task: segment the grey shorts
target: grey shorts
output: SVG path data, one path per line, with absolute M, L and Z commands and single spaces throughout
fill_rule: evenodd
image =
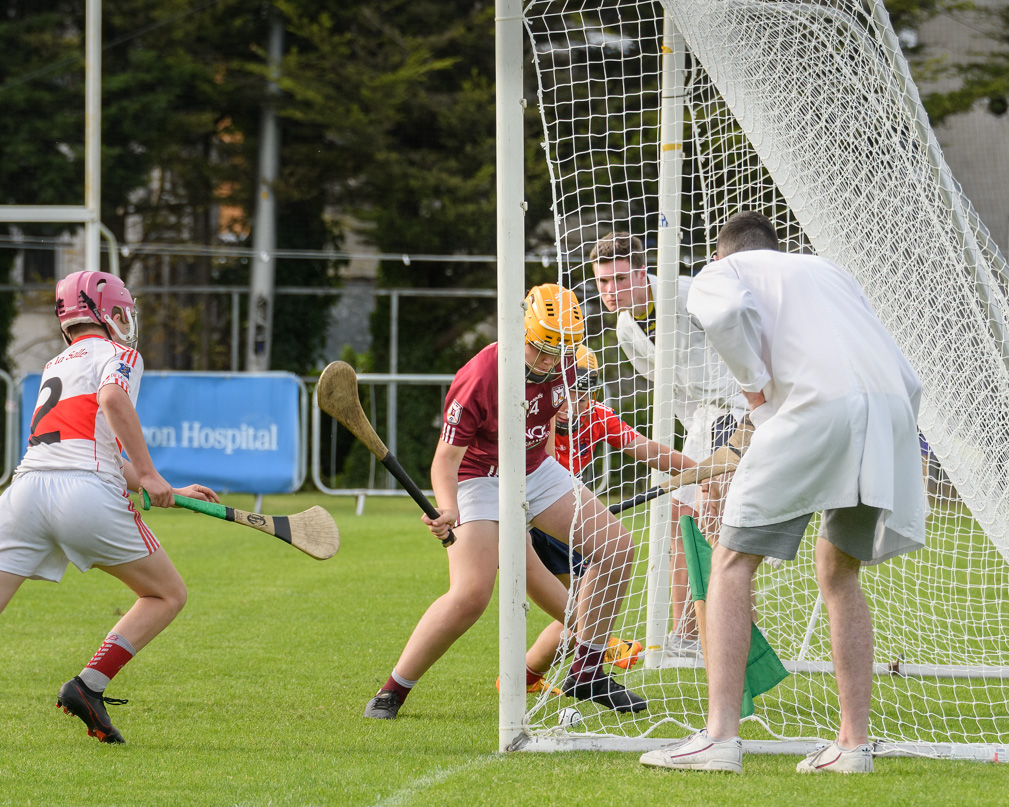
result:
M 722 524 L 718 541 L 727 548 L 739 552 L 791 560 L 795 558 L 802 539 L 813 514 L 807 514 L 780 523 L 749 527 L 738 527 Z M 861 561 L 871 561 L 876 530 L 882 511 L 878 508 L 860 504 L 854 507 L 824 510 L 820 535 L 843 552 Z

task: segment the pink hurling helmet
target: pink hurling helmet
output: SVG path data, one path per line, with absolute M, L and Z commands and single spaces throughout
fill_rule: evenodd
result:
M 123 281 L 114 275 L 98 271 L 79 271 L 69 275 L 58 283 L 56 291 L 56 312 L 65 341 L 70 344 L 67 327 L 74 324 L 87 323 L 97 324 L 103 327 L 110 339 L 132 346 L 137 340 L 137 324 L 135 316 L 135 304 Z M 124 333 L 112 317 L 118 308 L 127 329 Z

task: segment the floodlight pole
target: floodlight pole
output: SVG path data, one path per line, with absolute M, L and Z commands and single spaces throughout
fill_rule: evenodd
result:
M 279 167 L 280 134 L 275 101 L 281 90 L 274 81 L 269 81 L 263 103 L 260 132 L 258 193 L 255 212 L 253 246 L 254 251 L 250 282 L 249 323 L 246 355 L 248 371 L 268 371 L 270 367 L 275 290 L 276 212 L 275 188 Z M 283 49 L 284 24 L 277 10 L 271 6 L 268 46 L 269 67 L 275 74 L 279 72 Z

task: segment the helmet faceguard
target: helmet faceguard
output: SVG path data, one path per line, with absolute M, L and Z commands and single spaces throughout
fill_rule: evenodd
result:
M 69 326 L 77 324 L 96 324 L 102 327 L 110 339 L 128 346 L 134 345 L 137 340 L 137 326 L 135 302 L 121 279 L 112 274 L 96 271 L 79 271 L 67 276 L 58 283 L 56 290 L 56 312 L 64 339 L 69 346 L 71 340 L 67 331 Z M 113 318 L 118 313 L 123 323 L 116 323 Z M 124 333 L 121 324 L 126 328 Z
M 527 360 L 526 380 L 535 383 L 547 381 L 555 376 L 562 356 L 574 350 L 582 341 L 584 334 L 584 322 L 578 299 L 571 291 L 556 284 L 546 284 L 532 288 L 525 300 L 525 343 L 536 350 L 536 358 L 532 361 Z M 548 370 L 540 369 L 545 355 L 558 358 Z
M 557 374 L 557 369 L 560 363 L 560 354 L 540 349 L 535 358 L 530 362 L 527 355 L 526 363 L 525 380 L 531 383 L 544 383 L 554 378 Z M 547 369 L 541 369 L 542 360 L 544 356 L 550 356 L 555 358 L 555 362 Z
M 580 345 L 576 352 L 576 379 L 572 389 L 580 393 L 590 393 L 594 399 L 601 385 L 598 369 L 598 363 L 594 352 L 584 345 Z
M 594 401 L 601 385 L 598 370 L 598 364 L 594 352 L 584 345 L 580 345 L 576 351 L 576 376 L 575 381 L 571 388 L 567 406 L 558 412 L 556 423 L 556 430 L 558 434 L 564 435 L 570 433 L 572 420 L 578 421 L 584 413 L 582 401 L 586 395 Z

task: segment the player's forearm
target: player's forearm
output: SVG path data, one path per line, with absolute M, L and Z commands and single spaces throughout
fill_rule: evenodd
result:
M 157 473 L 148 450 L 139 419 L 128 393 L 114 384 L 107 384 L 98 392 L 98 402 L 110 426 L 129 458 L 130 470 L 133 480 L 127 477 L 127 481 L 135 491 L 140 479 L 146 474 Z
M 668 473 L 677 473 L 688 468 L 693 467 L 696 463 L 690 458 L 675 450 L 651 440 L 643 438 L 628 446 L 627 452 L 635 459 L 655 469 Z
M 434 493 L 437 509 L 444 511 L 451 510 L 458 514 L 458 479 L 439 478 L 438 481 L 432 473 L 432 489 Z
M 134 492 L 138 492 L 141 486 L 139 476 L 129 461 L 124 458 L 123 474 L 127 484 L 127 489 Z

